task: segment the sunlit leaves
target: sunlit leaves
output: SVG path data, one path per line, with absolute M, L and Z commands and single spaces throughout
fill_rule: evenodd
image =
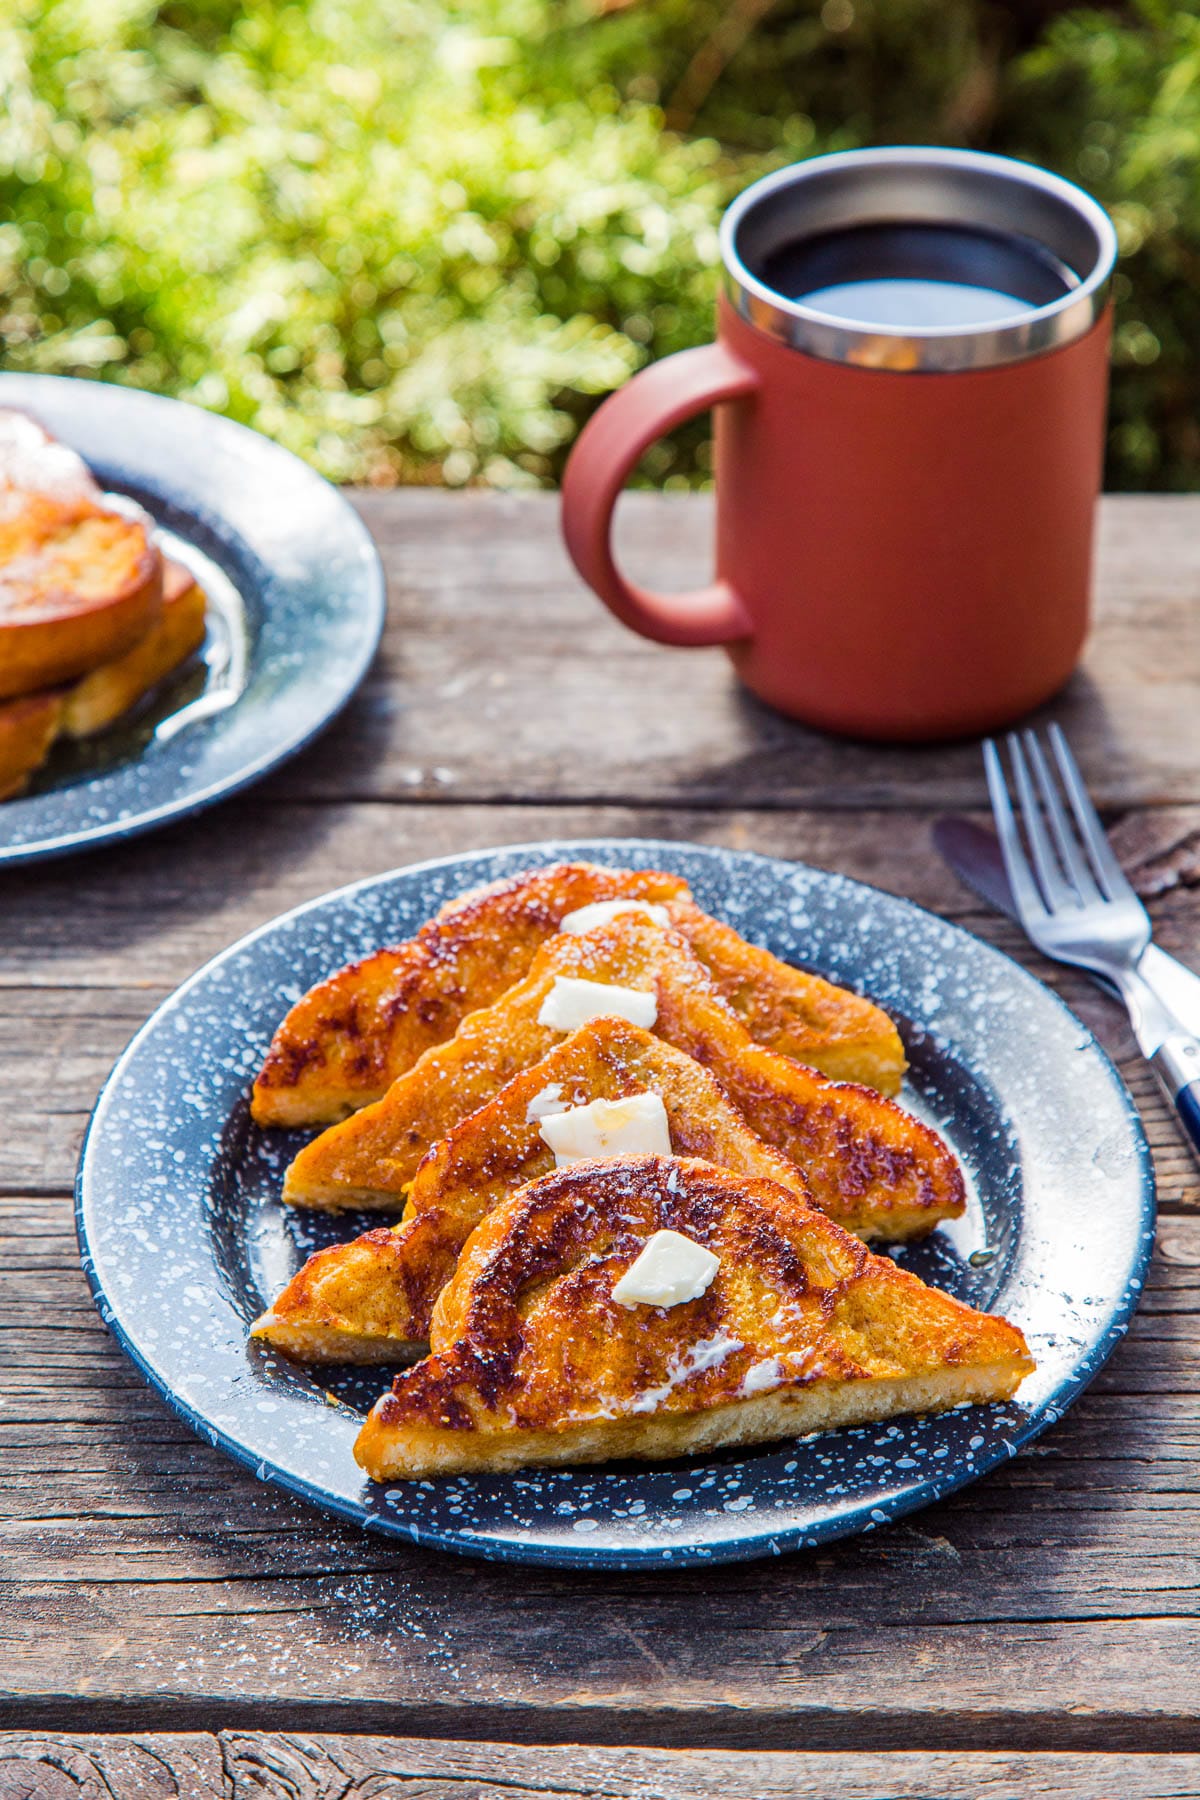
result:
M 719 213 L 743 182 L 780 162 L 861 141 L 960 141 L 1037 158 L 1090 186 L 1112 209 L 1122 245 L 1110 477 L 1120 485 L 1194 485 L 1200 464 L 1200 22 L 1195 7 L 1148 0 L 1096 12 L 968 0 L 362 0 L 4 0 L 0 7 L 0 330 L 8 366 L 101 376 L 180 395 L 266 430 L 337 479 L 526 485 L 555 480 L 570 440 L 596 399 L 647 359 L 702 340 L 711 329 Z M 657 481 L 703 480 L 708 466 L 704 422 L 650 453 L 643 472 Z

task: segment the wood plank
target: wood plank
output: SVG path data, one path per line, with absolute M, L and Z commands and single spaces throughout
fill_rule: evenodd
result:
M 147 1734 L 138 1738 L 92 1735 L 33 1736 L 0 1732 L 0 1795 L 5 1800 L 291 1800 L 401 1800 L 624 1800 L 881 1800 L 963 1800 L 1117 1800 L 1196 1800 L 1200 1793 L 1200 1761 L 1191 1756 L 937 1753 L 848 1754 L 791 1752 L 737 1753 L 643 1748 L 547 1747 L 371 1737 L 224 1732 L 218 1736 Z
M 258 1800 L 259 1794 L 294 1800 L 367 1800 L 372 1781 L 387 1780 L 389 1795 L 451 1800 L 468 1783 L 471 1800 L 532 1799 L 557 1800 L 772 1800 L 934 1800 L 1050 1800 L 1193 1800 L 1200 1792 L 1200 1763 L 1194 1757 L 936 1754 L 846 1755 L 798 1752 L 749 1754 L 573 1747 L 569 1750 L 461 1743 L 419 1743 L 363 1737 L 323 1737 L 319 1739 L 227 1733 L 222 1737 L 235 1800 Z
M 274 782 L 272 792 L 298 798 L 425 797 L 442 803 L 501 798 L 543 802 L 636 800 L 669 805 L 982 805 L 984 792 L 977 745 L 968 743 L 928 750 L 851 744 L 814 733 L 771 712 L 737 688 L 722 652 L 671 650 L 649 644 L 620 627 L 574 577 L 560 540 L 555 497 L 413 491 L 358 497 L 359 508 L 379 543 L 389 578 L 391 609 L 383 655 L 343 722 Z M 1200 581 L 1200 499 L 1121 496 L 1102 506 L 1095 628 L 1082 671 L 1046 712 L 1066 725 L 1103 802 L 1108 806 L 1200 800 L 1194 741 L 1200 643 L 1194 620 Z M 633 494 L 622 503 L 622 528 L 632 570 L 654 585 L 676 588 L 707 577 L 711 523 L 710 498 Z
M 64 1607 L 60 1629 L 80 1637 L 86 1665 L 64 1664 L 61 1684 L 42 1697 L 0 1698 L 0 1724 L 21 1720 L 23 1730 L 63 1729 L 67 1723 L 97 1731 L 200 1730 L 219 1717 L 232 1729 L 345 1732 L 620 1745 L 632 1740 L 665 1748 L 787 1750 L 800 1742 L 814 1750 L 1057 1750 L 1138 1752 L 1149 1742 L 1166 1751 L 1197 1754 L 1200 1743 L 1192 1676 L 1200 1640 L 1193 1623 L 1184 1620 L 896 1628 L 882 1656 L 871 1632 L 865 1653 L 856 1648 L 857 1628 L 781 1632 L 772 1643 L 748 1631 L 721 1678 L 672 1680 L 656 1673 L 657 1647 L 641 1643 L 639 1621 L 628 1628 L 640 1645 L 617 1667 L 608 1658 L 611 1625 L 598 1648 L 599 1669 L 568 1685 L 554 1674 L 537 1694 L 520 1686 L 506 1658 L 485 1687 L 475 1666 L 468 1669 L 469 1696 L 452 1664 L 449 1694 L 432 1680 L 415 1681 L 406 1661 L 343 1657 L 337 1671 L 293 1667 L 310 1653 L 312 1612 L 283 1596 L 240 1634 L 212 1620 L 223 1598 L 214 1587 L 169 1617 L 123 1593 L 112 1599 L 106 1635 L 89 1631 L 77 1607 Z M 534 1607 L 535 1649 L 543 1667 L 560 1653 L 564 1628 L 546 1632 Z M 704 1610 L 703 1629 L 691 1633 L 725 1656 L 731 1638 Z M 207 1682 L 180 1686 L 168 1673 L 193 1661 Z M 151 1694 L 141 1688 L 142 1671 L 160 1663 L 164 1673 Z M 407 1627 L 396 1623 L 387 1630 L 387 1645 L 399 1643 Z M 579 1660 L 568 1640 L 566 1663 L 573 1673 Z M 113 1678 L 114 1668 L 134 1675 L 128 1687 Z M 520 1596 L 509 1595 L 508 1611 L 521 1610 Z
M 640 837 L 726 846 L 832 869 L 891 891 L 973 928 L 989 913 L 943 864 L 930 835 L 938 810 L 915 809 L 900 819 L 891 809 L 693 810 L 478 805 L 459 807 L 353 802 L 334 808 L 264 799 L 260 791 L 193 821 L 88 858 L 7 871 L 0 887 L 0 984 L 171 988 L 211 955 L 277 915 L 337 887 L 422 860 L 504 845 L 601 837 Z M 1131 812 L 1117 821 L 1112 838 L 1135 884 L 1152 908 L 1163 947 L 1200 960 L 1200 806 Z M 1019 935 L 1005 926 L 996 941 L 1015 945 Z
M 1200 1750 L 1200 1697 L 1192 1674 L 1200 1647 L 1200 1220 L 1166 1221 L 1145 1301 L 1126 1342 L 1080 1404 L 1023 1457 L 946 1503 L 868 1537 L 756 1565 L 667 1574 L 584 1576 L 472 1563 L 367 1536 L 254 1481 L 189 1434 L 139 1380 L 100 1326 L 77 1268 L 67 1201 L 27 1199 L 0 1202 L 0 1318 L 6 1375 L 0 1419 L 0 1725 L 25 1728 L 207 1729 L 217 1721 L 246 1728 L 370 1730 L 476 1738 L 770 1748 L 1145 1749 Z
M 232 1778 L 225 1778 L 221 1745 L 215 1736 L 198 1734 L 157 1735 L 140 1738 L 63 1735 L 51 1737 L 0 1731 L 0 1800 L 208 1800 L 214 1796 L 224 1800 L 236 1791 Z
M 841 870 L 951 915 L 966 916 L 980 909 L 932 850 L 927 817 L 899 822 L 892 812 L 700 810 L 682 815 L 662 809 L 497 806 L 439 807 L 421 804 L 346 803 L 342 808 L 263 801 L 252 794 L 186 825 L 117 847 L 86 862 L 87 880 L 81 892 L 79 863 L 67 861 L 7 872 L 0 888 L 0 983 L 71 985 L 173 986 L 213 953 L 282 912 L 344 884 L 427 859 L 514 844 L 602 837 L 642 837 L 725 845 Z M 1184 816 L 1200 835 L 1200 808 Z

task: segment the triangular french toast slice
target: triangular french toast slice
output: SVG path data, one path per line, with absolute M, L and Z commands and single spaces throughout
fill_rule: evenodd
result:
M 770 952 L 745 940 L 733 927 L 709 915 L 688 898 L 670 901 L 666 909 L 671 926 L 682 932 L 721 995 L 756 1042 L 812 1066 L 835 1080 L 852 1082 L 891 1096 L 899 1092 L 907 1062 L 899 1033 L 886 1012 L 865 997 L 782 961 Z
M 872 1090 L 831 1081 L 806 1065 L 758 1046 L 720 995 L 681 934 L 627 913 L 580 937 L 558 933 L 539 950 L 528 976 L 493 1006 L 468 1015 L 451 1041 L 433 1048 L 376 1103 L 328 1130 L 300 1152 L 287 1171 L 282 1198 L 294 1205 L 327 1208 L 396 1206 L 426 1152 L 459 1122 L 492 1098 L 507 1081 L 553 1049 L 565 1033 L 539 1017 L 563 980 L 623 989 L 608 1006 L 601 995 L 596 1012 L 624 1013 L 629 995 L 649 1000 L 653 1032 L 708 1067 L 754 1131 L 800 1167 L 818 1205 L 858 1235 L 896 1241 L 922 1234 L 965 1208 L 965 1189 L 954 1158 L 936 1133 Z
M 896 1267 L 770 1180 L 739 1175 L 693 1159 L 639 1158 L 576 1164 L 526 1186 L 486 1217 L 473 1233 L 433 1314 L 430 1357 L 399 1375 L 366 1419 L 355 1445 L 356 1460 L 375 1481 L 627 1458 L 658 1458 L 756 1443 L 911 1413 L 1009 1399 L 1034 1366 L 1021 1332 L 1003 1319 L 975 1311 Z M 680 1238 L 691 1276 L 673 1283 L 637 1281 L 659 1233 L 675 1234 L 666 1255 L 677 1257 Z
M 466 1014 L 489 1005 L 525 976 L 538 949 L 572 911 L 604 901 L 646 901 L 655 905 L 688 892 L 685 881 L 663 872 L 604 868 L 586 863 L 559 863 L 478 888 L 448 904 L 409 941 L 376 952 L 340 970 L 305 994 L 290 1010 L 276 1032 L 252 1091 L 251 1112 L 259 1125 L 301 1126 L 331 1123 L 376 1100 L 431 1047 L 450 1039 Z
M 381 950 L 327 978 L 299 1000 L 278 1028 L 252 1092 L 252 1114 L 260 1125 L 328 1124 L 375 1100 L 430 1047 L 449 1038 L 467 1013 L 489 1005 L 527 973 L 538 950 L 572 912 L 606 901 L 641 901 L 665 908 L 670 922 L 686 936 L 720 990 L 757 1040 L 841 1079 L 860 1081 L 888 1094 L 898 1091 L 906 1060 L 897 1031 L 885 1012 L 863 997 L 796 968 L 749 943 L 695 906 L 682 879 L 659 871 L 602 868 L 588 863 L 563 863 L 517 875 L 452 901 L 409 942 Z
M 625 1020 L 606 1018 L 585 1025 L 448 1133 L 424 1158 L 413 1179 L 401 1225 L 369 1231 L 355 1240 L 315 1252 L 252 1329 L 251 1334 L 304 1361 L 407 1361 L 427 1342 L 434 1303 L 453 1272 L 463 1245 L 481 1219 L 520 1187 L 554 1170 L 557 1157 L 542 1134 L 542 1118 L 576 1108 L 648 1094 L 661 1096 L 671 1151 L 703 1159 L 739 1173 L 768 1177 L 807 1203 L 807 1185 L 793 1164 L 754 1135 L 713 1077 L 689 1056 Z

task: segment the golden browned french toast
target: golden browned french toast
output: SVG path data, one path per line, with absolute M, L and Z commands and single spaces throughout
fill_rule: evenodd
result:
M 722 995 L 757 1042 L 820 1070 L 835 1080 L 856 1082 L 891 1096 L 899 1092 L 907 1062 L 895 1024 L 881 1008 L 860 995 L 794 967 L 742 938 L 732 927 L 707 914 L 691 900 L 678 899 L 667 908 L 672 925 L 683 932 Z
M 412 940 L 376 952 L 336 973 L 301 997 L 279 1026 L 253 1089 L 251 1111 L 258 1124 L 292 1126 L 331 1123 L 378 1099 L 428 1048 L 450 1039 L 467 1013 L 490 1004 L 527 973 L 535 953 L 568 913 L 602 901 L 643 900 L 656 904 L 688 891 L 680 879 L 658 871 L 634 871 L 577 863 L 540 868 L 475 890 L 446 905 Z
M 684 882 L 663 872 L 607 869 L 580 862 L 537 869 L 472 893 L 448 905 L 413 939 L 348 966 L 310 991 L 293 1007 L 277 1031 L 253 1091 L 252 1113 L 258 1123 L 290 1126 L 328 1123 L 380 1098 L 426 1049 L 449 1038 L 467 1013 L 489 1005 L 527 973 L 536 953 L 570 913 L 604 900 L 642 900 L 665 906 L 670 922 L 687 937 L 720 991 L 759 1041 L 842 1079 L 854 1079 L 888 1093 L 898 1092 L 906 1061 L 897 1031 L 885 1013 L 864 998 L 784 963 L 711 918 L 692 902 Z
M 189 569 L 169 557 L 163 563 L 163 603 L 160 617 L 125 655 L 91 670 L 66 693 L 60 729 L 73 738 L 92 736 L 115 722 L 202 645 L 205 635 L 206 597 Z
M 638 1457 L 655 1458 L 746 1445 L 915 1412 L 1009 1399 L 1034 1366 L 1021 1332 L 1001 1318 L 976 1312 L 881 1258 L 777 1183 L 688 1159 L 645 1157 L 573 1165 L 523 1188 L 488 1215 L 473 1232 L 433 1313 L 430 1357 L 399 1375 L 365 1420 L 354 1449 L 359 1464 L 376 1481 Z M 639 1277 L 663 1232 L 678 1235 L 660 1261 L 693 1273 L 673 1287 Z
M 64 690 L 58 689 L 0 701 L 0 800 L 11 798 L 25 788 L 31 775 L 44 761 L 58 733 L 64 704 Z
M 77 738 L 94 734 L 112 724 L 200 646 L 205 636 L 205 597 L 189 570 L 171 559 L 164 560 L 163 611 L 154 625 L 124 656 L 95 668 L 73 684 L 0 700 L 0 801 L 22 792 L 61 734 Z
M 758 1045 L 720 995 L 681 933 L 627 913 L 581 936 L 557 933 L 538 952 L 528 975 L 492 1006 L 467 1015 L 450 1041 L 430 1048 L 382 1099 L 329 1129 L 300 1152 L 287 1171 L 282 1197 L 293 1205 L 326 1208 L 395 1206 L 423 1157 L 439 1139 L 562 1041 L 567 1029 L 542 1017 L 580 982 L 608 990 L 592 997 L 593 1016 L 627 1016 L 648 1007 L 640 1022 L 709 1069 L 756 1133 L 799 1166 L 818 1205 L 859 1235 L 897 1241 L 927 1232 L 939 1221 L 963 1212 L 964 1186 L 954 1158 L 937 1134 L 870 1089 L 834 1082 L 809 1067 Z
M 0 413 L 0 698 L 29 693 L 74 679 L 101 663 L 123 655 L 152 627 L 162 607 L 161 555 L 151 540 L 149 519 L 108 508 L 83 464 L 25 416 L 10 411 Z
M 767 1177 L 807 1202 L 807 1186 L 796 1167 L 752 1133 L 713 1077 L 686 1054 L 625 1020 L 604 1018 L 583 1026 L 536 1064 L 508 1082 L 493 1099 L 449 1132 L 422 1161 L 410 1188 L 402 1223 L 314 1253 L 252 1329 L 253 1335 L 302 1360 L 378 1362 L 407 1360 L 427 1340 L 434 1302 L 453 1273 L 461 1249 L 479 1221 L 517 1189 L 554 1169 L 557 1159 L 542 1133 L 542 1119 L 593 1103 L 650 1094 L 662 1097 L 670 1150 L 745 1174 Z

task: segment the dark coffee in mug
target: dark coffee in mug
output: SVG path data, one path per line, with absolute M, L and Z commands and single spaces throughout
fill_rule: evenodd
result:
M 764 283 L 782 297 L 842 321 L 880 330 L 901 327 L 941 328 L 998 323 L 1057 301 L 1078 285 L 1078 277 L 1046 247 L 1024 238 L 976 228 L 915 222 L 872 223 L 803 237 L 773 249 L 763 258 L 759 273 Z

